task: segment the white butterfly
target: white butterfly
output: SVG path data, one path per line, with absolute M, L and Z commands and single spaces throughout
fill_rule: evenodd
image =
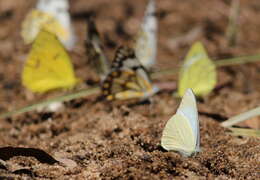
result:
M 56 34 L 61 41 L 65 46 L 68 49 L 72 49 L 75 43 L 76 37 L 75 39 L 74 31 L 72 27 L 69 12 L 68 13 L 69 7 L 69 1 L 67 0 L 38 0 L 36 7 L 36 9 L 32 9 L 28 14 L 26 18 L 23 22 L 22 28 L 22 32 L 21 33 L 25 43 L 31 43 L 36 37 L 38 33 L 41 29 L 44 29 L 53 33 Z
M 148 69 L 152 67 L 151 66 L 155 64 L 157 51 L 157 20 L 155 12 L 156 9 L 155 4 L 155 0 L 149 0 L 148 5 L 147 5 L 143 21 L 135 43 L 135 52 L 137 57 L 143 66 Z
M 194 153 L 199 151 L 200 147 L 200 139 L 198 114 L 195 97 L 192 91 L 192 89 L 187 89 L 183 97 L 180 105 L 175 115 L 174 114 L 171 118 L 167 123 L 163 131 L 161 140 L 161 144 L 163 148 L 169 151 L 172 150 L 180 152 L 181 154 L 185 156 L 189 156 Z
M 70 49 L 74 46 L 75 42 L 75 38 L 74 31 L 71 24 L 70 15 L 68 11 L 69 11 L 69 1 L 67 0 L 38 0 L 38 2 L 36 8 L 44 12 L 52 14 L 61 24 L 68 32 L 69 34 L 69 39 L 65 41 L 62 40 L 65 45 L 68 49 Z

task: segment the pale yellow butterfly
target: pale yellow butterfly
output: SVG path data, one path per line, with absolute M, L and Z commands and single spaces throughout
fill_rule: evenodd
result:
M 163 131 L 161 140 L 161 144 L 163 148 L 169 151 L 173 150 L 174 151 L 180 152 L 181 154 L 185 156 L 189 156 L 196 152 L 198 152 L 200 148 L 200 138 L 199 125 L 198 114 L 195 97 L 191 89 L 187 89 L 183 97 L 180 105 L 175 115 L 173 115 L 167 123 Z
M 184 63 L 180 70 L 178 86 L 178 94 L 180 97 L 184 95 L 186 89 L 191 88 L 196 96 L 202 96 L 206 95 L 212 91 L 216 84 L 217 80 L 216 66 L 208 56 L 206 51 L 202 44 L 203 43 L 197 42 L 192 45 L 192 46 L 187 55 L 184 61 Z

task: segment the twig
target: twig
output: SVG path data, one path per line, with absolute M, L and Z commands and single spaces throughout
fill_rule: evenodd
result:
M 228 58 L 219 60 L 215 60 L 214 63 L 215 63 L 217 67 L 230 66 L 235 65 L 239 65 L 249 63 L 257 62 L 259 61 L 260 63 L 260 54 L 255 54 L 257 55 L 243 56 L 231 58 Z M 170 68 L 172 69 L 167 69 L 161 70 L 157 72 L 152 73 L 151 77 L 154 79 L 167 75 L 174 75 L 178 73 L 179 72 L 179 68 Z
M 229 22 L 226 33 L 226 37 L 229 45 L 231 46 L 235 46 L 236 44 L 238 28 L 239 21 L 240 5 L 240 0 L 233 0 L 231 6 L 229 18 Z
M 230 58 L 219 60 L 215 61 L 216 66 L 219 67 L 226 66 L 237 65 L 249 63 L 260 61 L 260 54 L 256 54 L 258 55 L 245 56 Z
M 195 27 L 188 32 L 183 35 L 179 36 L 175 38 L 171 38 L 167 41 L 165 42 L 169 45 L 166 47 L 169 47 L 172 51 L 172 49 L 176 49 L 179 46 L 186 44 L 188 44 L 193 41 L 197 39 L 199 39 L 197 38 L 203 34 L 203 28 L 199 26 L 198 26 L 196 27 Z
M 260 115 L 260 106 L 258 107 L 257 107 L 248 111 L 233 117 L 221 123 L 222 126 L 225 127 L 229 127 L 233 125 L 248 119 L 253 117 L 258 116 Z
M 95 88 L 91 88 L 83 90 L 69 94 L 58 97 L 53 98 L 48 100 L 31 105 L 27 106 L 23 108 L 12 111 L 5 113 L 1 114 L 0 117 L 1 118 L 6 118 L 11 116 L 16 115 L 27 112 L 34 110 L 40 107 L 46 106 L 54 102 L 63 102 L 78 98 L 87 96 L 92 95 L 99 93 L 100 90 L 99 87 L 93 87 Z
M 249 136 L 256 137 L 260 137 L 260 130 L 251 129 L 241 128 L 228 128 L 233 132 L 230 134 L 237 136 Z

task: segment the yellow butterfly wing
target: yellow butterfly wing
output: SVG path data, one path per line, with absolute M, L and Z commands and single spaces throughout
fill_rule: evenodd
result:
M 196 42 L 191 48 L 191 49 L 188 53 L 180 72 L 178 86 L 178 95 L 182 97 L 186 90 L 186 89 L 191 88 L 193 89 L 195 95 L 199 96 L 203 96 L 206 95 L 211 92 L 214 87 L 215 87 L 217 80 L 216 67 L 215 65 L 208 56 L 201 42 Z
M 22 82 L 24 86 L 34 92 L 45 92 L 53 89 L 62 88 L 69 89 L 75 86 L 78 80 L 75 78 L 73 67 L 71 63 L 70 58 L 66 51 L 60 42 L 55 35 L 49 32 L 45 31 L 40 31 L 34 42 L 24 67 L 22 74 Z
M 67 41 L 69 38 L 69 32 L 59 23 L 55 17 L 47 13 L 43 12 L 39 10 L 33 9 L 33 10 L 29 12 L 22 24 L 22 28 L 21 35 L 23 39 L 26 44 L 32 43 L 41 29 L 43 29 L 54 34 L 58 36 L 60 40 L 65 41 Z

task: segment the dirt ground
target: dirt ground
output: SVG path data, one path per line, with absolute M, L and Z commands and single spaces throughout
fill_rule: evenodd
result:
M 2 168 L 0 160 L 0 179 L 21 179 L 25 178 L 52 179 L 260 179 L 260 146 L 259 139 L 251 137 L 233 137 L 228 130 L 220 126 L 220 121 L 260 105 L 260 63 L 240 65 L 218 68 L 218 87 L 209 96 L 198 102 L 202 151 L 191 157 L 183 157 L 177 153 L 164 151 L 159 144 L 163 128 L 168 119 L 174 114 L 179 103 L 179 99 L 174 98 L 170 90 L 163 90 L 152 98 L 150 103 L 138 105 L 128 101 L 110 103 L 98 100 L 97 96 L 91 96 L 67 102 L 63 111 L 54 113 L 41 113 L 34 111 L 10 118 L 0 119 L 0 147 L 8 146 L 40 148 L 56 158 L 62 158 L 68 161 L 71 166 L 62 166 L 58 164 L 50 165 L 42 163 L 31 157 L 15 157 L 3 162 L 8 169 Z M 241 0 L 241 11 L 237 41 L 237 45 L 233 47 L 228 46 L 225 36 L 230 6 L 230 0 L 191 0 L 187 1 L 171 0 L 158 0 L 159 35 L 158 50 L 158 61 L 155 69 L 175 68 L 179 66 L 193 41 L 200 40 L 205 44 L 212 60 L 258 53 L 260 49 L 260 0 Z M 131 1 L 123 0 L 71 0 L 71 15 L 78 39 L 78 43 L 71 53 L 77 76 L 86 81 L 95 80 L 97 77 L 87 64 L 87 57 L 85 53 L 84 44 L 86 30 L 85 17 L 92 13 L 96 14 L 96 23 L 104 41 L 107 54 L 112 58 L 116 48 L 123 43 L 128 43 L 137 31 L 144 12 L 146 1 L 135 0 Z M 29 10 L 35 4 L 34 0 L 0 0 L 0 112 L 4 112 L 52 97 L 63 94 L 65 92 L 53 92 L 46 95 L 34 95 L 28 92 L 22 87 L 20 79 L 22 67 L 30 46 L 25 46 L 20 36 L 21 22 Z M 176 81 L 178 76 L 174 75 L 156 79 L 157 83 Z M 30 173 L 14 173 L 18 169 L 28 169 Z M 187 39 L 187 34 L 197 31 L 193 36 Z M 258 127 L 249 122 L 243 126 Z M 260 119 L 255 118 L 250 121 L 256 122 Z M 84 84 L 85 89 L 91 85 Z

